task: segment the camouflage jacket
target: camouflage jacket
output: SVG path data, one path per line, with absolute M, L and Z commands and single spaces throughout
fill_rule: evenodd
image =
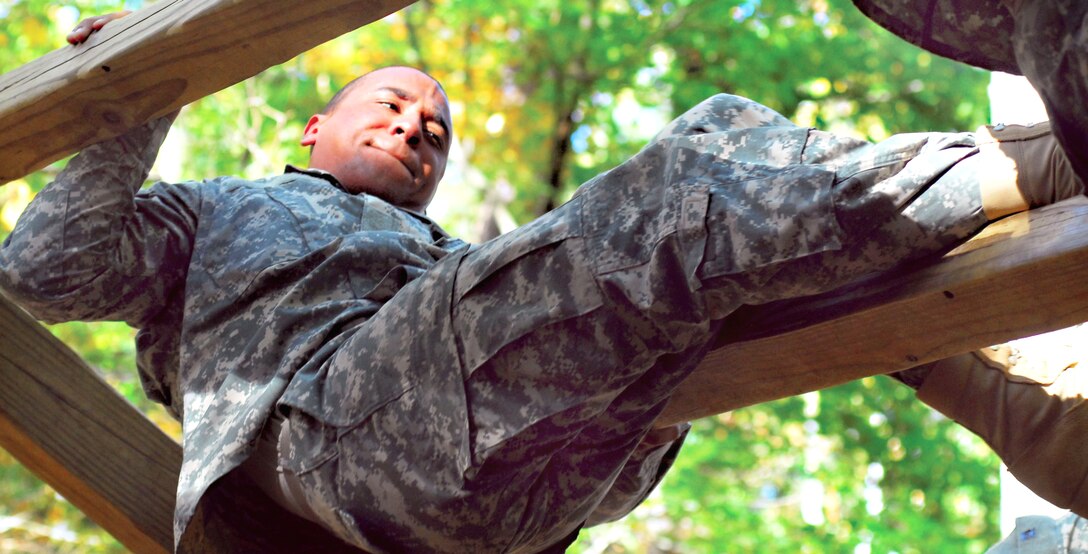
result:
M 322 413 L 310 403 L 321 394 L 323 364 L 349 335 L 403 287 L 447 254 L 469 246 L 452 238 L 427 217 L 401 210 L 373 196 L 347 194 L 331 175 L 289 168 L 284 175 L 257 181 L 226 177 L 198 183 L 158 184 L 140 191 L 170 123 L 161 120 L 85 150 L 33 201 L 0 249 L 0 288 L 38 318 L 48 322 L 75 320 L 122 320 L 137 328 L 137 367 L 147 396 L 163 404 L 183 425 L 183 458 L 175 517 L 175 537 L 178 542 L 208 486 L 246 459 L 277 402 L 318 415 Z M 615 519 L 633 509 L 660 480 L 676 452 L 675 446 L 666 457 L 634 455 L 591 521 Z

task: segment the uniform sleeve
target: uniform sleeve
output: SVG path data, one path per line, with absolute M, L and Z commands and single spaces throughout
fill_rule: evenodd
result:
M 649 447 L 639 445 L 602 501 L 586 522 L 586 527 L 621 519 L 641 503 L 659 485 L 667 471 L 671 468 L 690 428 L 690 424 L 685 424 L 678 438 L 666 444 Z
M 183 286 L 194 237 L 200 200 L 200 187 L 189 185 L 157 185 L 148 191 L 137 194 L 147 176 L 171 121 L 165 118 L 141 126 L 120 137 L 86 148 L 32 201 L 0 248 L 0 288 L 35 316 L 48 322 L 75 320 L 121 320 L 140 328 L 162 308 L 173 290 Z

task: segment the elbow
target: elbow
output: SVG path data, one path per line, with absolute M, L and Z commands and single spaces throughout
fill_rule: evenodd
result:
M 0 250 L 0 289 L 7 298 L 19 305 L 37 319 L 50 323 L 71 320 L 71 304 L 80 296 L 79 287 L 72 287 L 71 275 L 65 276 L 62 270 L 65 264 L 55 256 L 37 255 L 33 248 L 18 248 L 6 242 Z
M 0 269 L 0 292 L 7 299 L 23 308 L 35 318 L 50 323 L 62 321 L 51 308 L 56 305 L 56 296 L 49 291 L 39 285 L 38 281 L 8 267 L 4 264 Z

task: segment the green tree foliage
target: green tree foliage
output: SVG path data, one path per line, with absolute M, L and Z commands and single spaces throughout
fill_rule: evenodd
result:
M 693 434 L 660 493 L 626 521 L 624 534 L 606 528 L 582 531 L 583 552 L 645 552 L 651 544 L 653 552 L 811 552 L 815 553 L 852 552 L 980 552 L 996 541 L 997 465 L 992 453 L 972 435 L 917 403 L 909 389 L 884 378 L 872 378 L 832 389 L 749 408 L 696 422 Z M 607 548 L 588 548 L 604 536 Z
M 446 181 L 431 213 L 455 234 L 475 240 L 527 221 L 568 198 L 579 183 L 629 157 L 671 117 L 714 93 L 729 92 L 757 99 L 799 123 L 876 140 L 904 131 L 969 129 L 986 121 L 986 74 L 914 49 L 871 24 L 845 0 L 505 0 L 498 2 L 424 0 L 371 26 L 337 39 L 185 109 L 155 171 L 164 179 L 197 179 L 225 173 L 256 177 L 279 171 L 284 163 L 306 164 L 306 150 L 296 145 L 307 118 L 338 88 L 367 69 L 392 64 L 418 65 L 442 80 L 451 98 L 457 139 Z M 686 448 L 661 490 L 625 521 L 582 532 L 574 552 L 977 552 L 996 540 L 997 460 L 977 439 L 919 404 L 907 389 L 882 377 L 697 421 Z M 122 551 L 121 547 L 6 455 L 0 452 L 0 551 Z M 141 4 L 116 0 L 74 0 L 67 6 L 39 0 L 0 0 L 0 71 L 8 71 L 62 44 L 64 34 L 81 18 Z M 131 330 L 123 325 L 70 323 L 52 328 L 170 434 L 178 437 L 178 425 L 144 399 L 135 376 Z M 0 237 L 9 231 L 22 207 L 64 165 L 60 163 L 0 188 Z

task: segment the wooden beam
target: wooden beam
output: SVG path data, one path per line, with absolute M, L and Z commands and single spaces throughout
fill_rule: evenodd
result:
M 180 446 L 149 421 L 72 352 L 21 309 L 0 295 L 0 445 L 134 553 L 165 553 L 174 551 L 173 512 L 182 456 Z M 341 553 L 358 552 L 318 527 L 279 508 L 240 475 L 230 474 L 213 485 L 193 520 L 183 550 L 189 552 L 259 552 L 269 554 L 305 552 Z
M 718 341 L 719 347 L 708 356 L 678 390 L 660 421 L 667 424 L 695 419 L 758 403 L 821 389 L 866 376 L 891 372 L 997 343 L 1059 329 L 1088 321 L 1088 199 L 1079 198 L 1000 220 L 938 262 L 913 271 L 899 271 L 881 275 L 853 286 L 812 298 L 772 304 L 739 313 Z
M 109 25 L 81 46 L 66 46 L 0 77 L 0 173 L 0 185 L 25 175 L 86 146 L 118 135 L 130 128 L 241 81 L 328 40 L 383 17 L 414 2 L 410 0 L 161 0 Z
M 134 552 L 173 552 L 172 524 L 175 492 L 181 461 L 181 448 L 128 403 L 78 357 L 27 314 L 0 296 L 0 445 Z

